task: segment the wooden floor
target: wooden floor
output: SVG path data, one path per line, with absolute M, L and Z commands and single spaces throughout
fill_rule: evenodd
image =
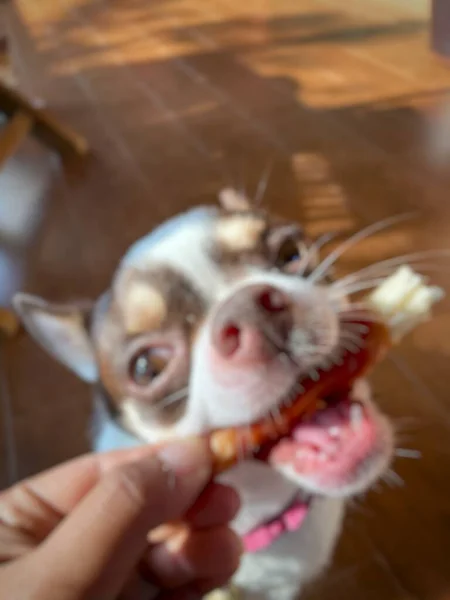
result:
M 420 0 L 112 0 L 16 0 L 14 59 L 26 91 L 46 99 L 55 113 L 88 137 L 96 154 L 84 172 L 55 183 L 54 194 L 43 210 L 40 232 L 28 246 L 24 267 L 28 290 L 59 300 L 102 293 L 116 264 L 128 245 L 163 219 L 198 202 L 211 202 L 222 184 L 243 185 L 251 194 L 270 165 L 273 167 L 265 200 L 270 206 L 302 222 L 313 235 L 331 230 L 352 229 L 404 211 L 417 211 L 418 217 L 402 226 L 379 234 L 347 254 L 341 268 L 349 271 L 390 256 L 436 248 L 450 248 L 450 68 L 428 52 L 428 2 Z M 398 459 L 388 480 L 351 508 L 333 568 L 306 596 L 310 600 L 446 600 L 450 595 L 450 317 L 448 302 L 433 322 L 418 329 L 377 371 L 373 379 L 379 401 L 396 422 L 400 447 L 421 450 L 421 460 Z M 2 359 L 2 484 L 13 481 L 85 450 L 89 396 L 86 388 L 40 352 L 25 336 L 4 347 Z M 450 289 L 450 260 L 425 262 L 436 281 Z

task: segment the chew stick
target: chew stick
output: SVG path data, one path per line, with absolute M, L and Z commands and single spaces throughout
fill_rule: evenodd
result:
M 306 377 L 299 382 L 303 390 L 294 402 L 279 407 L 280 415 L 277 421 L 268 418 L 254 424 L 217 430 L 210 433 L 210 444 L 214 459 L 215 474 L 219 474 L 237 463 L 239 458 L 251 456 L 264 460 L 274 445 L 291 431 L 296 424 L 316 410 L 318 402 L 325 396 L 329 397 L 349 390 L 356 379 L 362 377 L 378 362 L 382 359 L 391 346 L 418 324 L 430 317 L 432 305 L 444 296 L 444 292 L 439 288 L 427 285 L 424 279 L 406 265 L 401 267 L 372 292 L 366 301 L 369 309 L 365 315 L 353 322 L 361 327 L 361 348 L 354 351 L 345 350 L 340 357 L 339 363 L 333 365 L 329 370 L 317 369 L 318 377 Z
M 303 391 L 293 403 L 279 406 L 280 415 L 278 420 L 268 419 L 249 425 L 216 430 L 210 436 L 210 444 L 214 459 L 215 474 L 219 474 L 237 462 L 240 457 L 249 455 L 264 459 L 273 445 L 290 432 L 299 421 L 315 410 L 318 402 L 324 397 L 348 390 L 356 380 L 366 374 L 369 369 L 381 359 L 387 351 L 391 343 L 388 329 L 383 323 L 372 320 L 369 312 L 366 319 L 359 319 L 353 322 L 361 327 L 361 347 L 354 352 L 346 350 L 341 353 L 338 364 L 333 364 L 328 370 L 317 368 L 318 377 L 306 377 L 299 382 Z

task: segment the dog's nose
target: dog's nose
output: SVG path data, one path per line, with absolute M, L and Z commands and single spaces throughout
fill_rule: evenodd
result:
M 271 359 L 277 353 L 282 351 L 287 339 L 292 322 L 291 299 L 285 292 L 271 286 L 254 285 L 245 288 L 237 292 L 222 305 L 215 316 L 212 329 L 212 341 L 214 349 L 221 358 L 236 364 L 263 362 Z

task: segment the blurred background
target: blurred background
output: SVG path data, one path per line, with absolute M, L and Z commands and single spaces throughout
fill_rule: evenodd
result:
M 444 0 L 146 0 L 19 0 L 0 3 L 0 307 L 8 309 L 14 291 L 27 290 L 57 301 L 95 297 L 107 287 L 113 270 L 129 244 L 166 218 L 194 204 L 213 202 L 222 185 L 235 185 L 252 195 L 267 176 L 266 206 L 302 223 L 313 237 L 332 231 L 349 232 L 385 217 L 414 210 L 418 218 L 369 238 L 342 258 L 341 270 L 352 271 L 391 256 L 450 247 L 450 61 L 450 2 Z M 306 596 L 308 600 L 445 600 L 450 594 L 450 314 L 445 302 L 432 322 L 419 328 L 377 370 L 373 378 L 378 401 L 394 420 L 402 450 L 385 482 L 351 506 L 334 565 Z M 0 486 L 5 485 L 85 451 L 88 447 L 89 390 L 40 351 L 23 332 L 2 341 L 0 348 Z M 450 291 L 450 256 L 447 261 L 428 258 L 423 264 L 433 281 Z

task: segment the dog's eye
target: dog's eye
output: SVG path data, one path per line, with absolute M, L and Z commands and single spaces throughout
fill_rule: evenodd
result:
M 302 246 L 301 242 L 295 240 L 291 238 L 287 238 L 281 245 L 278 251 L 277 259 L 276 264 L 278 268 L 282 268 L 288 265 L 301 259 L 301 250 Z
M 151 348 L 146 348 L 135 355 L 130 363 L 129 373 L 130 377 L 135 384 L 139 386 L 146 386 L 150 384 L 154 378 L 158 376 L 164 369 L 168 361 L 167 353 Z

